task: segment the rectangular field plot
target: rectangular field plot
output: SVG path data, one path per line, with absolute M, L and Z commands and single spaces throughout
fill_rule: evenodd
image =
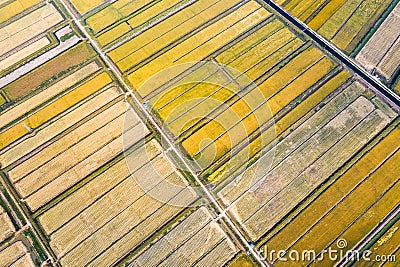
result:
M 104 3 L 104 0 L 71 0 L 71 2 L 78 11 L 80 14 L 84 14 L 96 7 Z
M 30 13 L 18 20 L 4 27 L 0 28 L 0 55 L 2 55 L 17 47 L 35 36 L 41 33 L 45 32 L 52 27 L 63 20 L 62 15 L 58 11 L 53 4 L 50 3 Z
M 391 78 L 400 64 L 399 54 L 400 48 L 399 40 L 400 38 L 400 2 L 394 9 L 378 29 L 356 57 L 356 60 L 365 67 L 368 71 L 381 74 L 388 82 Z
M 127 255 L 157 230 L 180 213 L 185 205 L 190 204 L 198 198 L 195 192 L 189 188 L 187 183 L 183 177 L 162 153 L 162 149 L 156 140 L 152 140 L 140 146 L 119 161 L 105 169 L 84 185 L 43 212 L 37 219 L 50 241 L 50 245 L 63 265 L 72 266 L 109 266 Z
M 127 102 L 119 101 L 92 118 L 60 139 L 55 141 L 40 150 L 41 151 L 8 171 L 9 179 L 13 182 L 15 187 L 21 198 L 25 200 L 30 209 L 34 211 L 48 202 L 62 192 L 66 190 L 81 180 L 95 170 L 112 159 L 124 150 L 124 146 L 129 147 L 145 136 L 148 132 L 137 116 L 130 112 L 133 116 L 126 125 L 126 116 L 128 108 Z M 73 161 L 67 159 L 74 159 Z
M 378 0 L 380 1 L 369 0 L 363 1 L 359 0 L 353 1 L 339 0 L 317 1 L 309 0 L 305 1 L 297 0 L 289 0 L 285 1 L 280 1 L 284 8 L 295 16 L 309 25 L 313 29 L 332 42 L 347 53 L 351 53 L 356 48 L 358 44 L 379 18 L 385 10 L 392 2 L 388 0 Z
M 392 120 L 392 111 L 386 114 L 363 95 L 364 87 L 353 83 L 344 91 L 335 97 L 310 118 L 306 120 L 271 150 L 263 156 L 260 161 L 245 172 L 242 176 L 220 191 L 219 195 L 225 204 L 230 206 L 230 213 L 241 222 L 246 232 L 253 241 L 258 240 L 263 234 L 271 229 L 300 202 L 339 168 L 353 155 Z M 267 159 L 272 156 L 272 162 L 263 159 Z M 258 168 L 257 173 L 254 168 Z
M 218 224 L 212 218 L 206 208 L 200 208 L 186 218 L 180 223 L 166 233 L 163 237 L 146 249 L 138 254 L 128 266 L 207 266 L 223 266 L 239 251 L 226 234 L 222 230 Z

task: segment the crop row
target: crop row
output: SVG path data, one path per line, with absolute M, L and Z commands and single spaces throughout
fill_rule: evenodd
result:
M 211 222 L 211 218 L 209 214 L 204 208 L 200 208 L 171 230 L 163 237 L 154 244 L 139 255 L 131 264 L 133 266 L 156 266 L 180 265 L 189 266 L 199 261 L 199 265 L 209 264 L 214 265 L 219 261 L 223 264 L 231 258 L 237 250 L 231 241 L 229 241 L 217 223 Z M 226 250 L 220 253 L 219 252 L 222 248 Z
M 38 9 L 18 20 L 0 29 L 0 55 L 2 55 L 17 47 L 40 33 L 44 32 L 63 20 L 62 16 L 56 9 L 53 4 L 49 4 L 45 6 Z
M 38 127 L 58 114 L 63 112 L 108 84 L 112 81 L 110 76 L 106 73 L 102 73 L 70 92 L 59 98 L 47 106 L 37 111 L 22 121 L 8 129 L 0 134 L 0 149 L 5 147 L 28 133 L 29 133 L 29 128 L 34 129 Z
M 342 71 L 320 87 L 317 91 L 312 94 L 301 103 L 290 111 L 282 118 L 276 121 L 275 127 L 268 127 L 262 130 L 262 133 L 248 144 L 247 149 L 239 150 L 236 147 L 228 163 L 223 164 L 217 168 L 215 172 L 207 178 L 214 183 L 218 183 L 230 177 L 237 175 L 245 170 L 246 166 L 241 163 L 245 160 L 253 159 L 262 155 L 265 154 L 268 147 L 275 142 L 275 138 L 279 136 L 286 131 L 313 109 L 322 101 L 344 83 L 351 75 L 346 71 Z M 249 174 L 250 172 L 254 167 L 249 168 Z M 260 166 L 259 162 L 256 166 Z M 344 98 L 342 101 L 346 101 Z

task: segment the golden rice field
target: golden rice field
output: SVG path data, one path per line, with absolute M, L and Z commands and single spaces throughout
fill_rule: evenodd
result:
M 71 0 L 71 2 L 78 11 L 80 14 L 84 14 L 96 7 L 99 6 L 105 2 L 102 0 L 90 0 L 92 1 L 84 0 Z

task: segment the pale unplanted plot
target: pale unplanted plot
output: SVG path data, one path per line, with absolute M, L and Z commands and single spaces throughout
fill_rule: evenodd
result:
M 104 164 L 111 160 L 120 153 L 122 153 L 125 148 L 122 142 L 121 138 L 117 138 L 107 144 L 87 158 L 69 170 L 58 177 L 26 199 L 27 203 L 32 210 L 36 210 L 43 205 L 48 202 L 62 192 L 75 184 L 96 170 Z M 140 124 L 128 131 L 133 131 L 132 145 L 143 137 L 143 132 L 148 131 L 147 128 L 143 129 L 144 125 Z
M 166 222 L 170 220 L 183 210 L 183 208 L 169 205 L 164 205 L 154 213 L 143 221 L 139 225 L 116 242 L 109 248 L 101 253 L 96 259 L 92 260 L 88 266 L 99 267 L 103 266 L 104 267 L 112 266 L 118 260 L 127 255 L 144 240 L 152 235 Z
M 2 71 L 15 64 L 21 60 L 37 52 L 45 47 L 50 44 L 50 42 L 47 37 L 44 37 L 40 39 L 31 44 L 15 53 L 4 59 L 0 61 L 0 71 Z
M 163 237 L 144 251 L 130 264 L 133 266 L 154 266 L 156 265 L 171 252 L 176 249 L 189 238 L 197 232 L 203 227 L 211 220 L 211 216 L 204 207 L 202 207 L 186 218 L 179 224 L 171 230 Z
M 100 68 L 97 63 L 94 62 L 87 65 L 51 86 L 39 93 L 18 104 L 0 115 L 0 127 L 2 127 L 18 118 L 28 111 L 29 111 L 37 107 L 42 103 L 48 100 L 85 78 L 92 74 Z
M 10 218 L 6 212 L 5 212 L 1 206 L 0 207 L 0 242 L 1 242 L 10 237 L 14 234 L 15 230 L 15 228 Z
M 393 46 L 387 53 L 378 66 L 378 70 L 380 71 L 387 80 L 390 80 L 398 69 L 399 69 L 400 63 L 400 38 L 398 38 L 396 42 Z
M 267 158 L 273 155 L 273 161 L 271 167 L 275 167 L 300 145 L 329 122 L 340 112 L 360 96 L 365 89 L 364 87 L 357 83 L 353 83 L 337 96 L 329 102 L 318 112 L 301 125 L 276 146 L 275 150 L 267 153 L 263 157 Z M 263 164 L 264 160 L 261 159 L 259 164 L 254 165 L 244 172 L 238 181 L 233 181 L 220 192 L 219 195 L 224 203 L 228 205 L 238 198 L 243 193 L 248 189 L 250 185 L 255 183 L 261 179 L 266 171 L 270 168 L 269 164 Z M 257 168 L 257 174 L 254 173 Z
M 77 143 L 82 141 L 86 138 L 91 138 L 90 135 L 97 131 L 101 131 L 101 127 L 107 128 L 107 124 L 110 124 L 113 120 L 122 115 L 127 110 L 127 106 L 125 102 L 121 101 L 102 112 L 93 118 L 72 131 L 67 135 L 47 146 L 37 154 L 32 156 L 28 159 L 7 172 L 9 177 L 10 177 L 11 181 L 16 182 L 33 171 L 54 158 L 59 156 L 63 152 L 72 147 Z
M 297 178 L 276 195 L 263 207 L 246 222 L 245 226 L 251 234 L 253 240 L 260 237 L 263 233 L 269 229 L 296 205 L 338 168 L 343 164 L 355 153 L 381 130 L 386 124 L 390 122 L 389 118 L 379 110 L 375 110 L 358 125 L 348 134 L 343 137 L 336 145 L 312 164 L 305 169 Z
M 25 246 L 21 241 L 18 241 L 8 246 L 2 250 L 0 252 L 0 266 L 8 266 L 24 255 L 28 252 L 26 247 Z
M 104 194 L 116 186 L 131 174 L 135 172 L 137 169 L 129 169 L 124 159 L 117 163 L 106 170 L 93 180 L 53 207 L 38 218 L 39 221 L 45 232 L 49 235 L 57 229 L 83 211 L 87 207 L 95 202 Z M 146 144 L 144 148 L 141 147 L 129 155 L 129 160 L 135 160 L 137 168 L 139 168 L 161 152 L 156 141 L 153 140 Z
M 44 153 L 44 165 L 39 165 L 40 167 L 27 175 L 22 179 L 15 183 L 16 188 L 22 197 L 24 197 L 35 191 L 65 172 L 71 168 L 77 163 L 80 162 L 120 135 L 122 131 L 122 124 L 124 119 L 121 115 L 110 122 L 103 127 L 89 135 L 88 137 L 76 143 L 61 154 L 49 155 L 48 157 Z M 40 152 L 37 157 L 39 161 L 41 161 Z M 50 161 L 46 162 L 49 157 Z M 66 159 L 74 159 L 73 161 Z
M 174 47 L 167 52 L 161 55 L 156 59 L 129 75 L 128 79 L 136 88 L 140 88 L 144 81 L 150 76 L 165 68 L 169 67 L 174 62 L 176 63 L 191 62 L 202 59 L 220 47 L 234 39 L 241 31 L 245 31 L 253 26 L 261 19 L 268 17 L 271 14 L 254 2 L 248 2 L 232 13 L 219 20 L 205 29 Z M 138 90 L 142 96 L 144 96 L 151 92 Z M 132 64 L 127 64 L 126 66 L 120 65 L 118 66 L 122 69 L 128 68 Z M 210 35 L 217 32 L 221 32 L 220 34 L 210 39 Z M 227 30 L 220 31 L 225 28 Z M 232 25 L 229 27 L 226 25 Z
M 109 102 L 118 97 L 121 93 L 116 87 L 112 87 L 97 95 L 83 103 L 53 123 L 37 132 L 36 135 L 27 139 L 15 146 L 3 152 L 0 156 L 0 162 L 3 168 L 4 167 L 8 166 L 23 156 L 31 152 L 39 146 L 75 124 L 76 123 L 105 105 Z
M 49 4 L 45 6 L 6 26 L 0 29 L 0 56 L 11 50 L 17 47 L 40 33 L 44 32 L 63 20 L 62 16 L 52 4 Z

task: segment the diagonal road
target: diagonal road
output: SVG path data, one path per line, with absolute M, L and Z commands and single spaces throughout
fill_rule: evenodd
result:
M 166 133 L 161 128 L 157 123 L 150 112 L 145 108 L 121 76 L 119 71 L 113 63 L 105 54 L 99 46 L 86 31 L 84 27 L 71 9 L 66 0 L 60 0 L 60 2 L 72 18 L 76 25 L 89 41 L 96 51 L 124 88 L 127 94 L 131 96 L 141 111 L 152 125 L 162 136 L 167 142 L 171 149 L 180 159 L 199 185 L 204 195 L 214 206 L 216 210 L 215 211 L 219 214 L 219 218 L 225 219 L 231 229 L 240 240 L 249 253 L 263 266 L 273 266 L 261 258 L 259 254 L 254 249 L 239 230 L 217 201 L 214 196 L 202 182 L 200 178 L 188 163 L 182 154 L 179 149 L 177 149 Z
M 301 30 L 315 42 L 321 46 L 327 51 L 337 58 L 350 69 L 375 88 L 385 97 L 393 103 L 399 108 L 400 106 L 400 97 L 386 86 L 378 79 L 372 75 L 368 72 L 351 58 L 334 45 L 304 23 L 292 15 L 282 7 L 273 1 L 269 0 L 262 0 L 266 3 L 274 10 L 283 17 L 289 21 Z

